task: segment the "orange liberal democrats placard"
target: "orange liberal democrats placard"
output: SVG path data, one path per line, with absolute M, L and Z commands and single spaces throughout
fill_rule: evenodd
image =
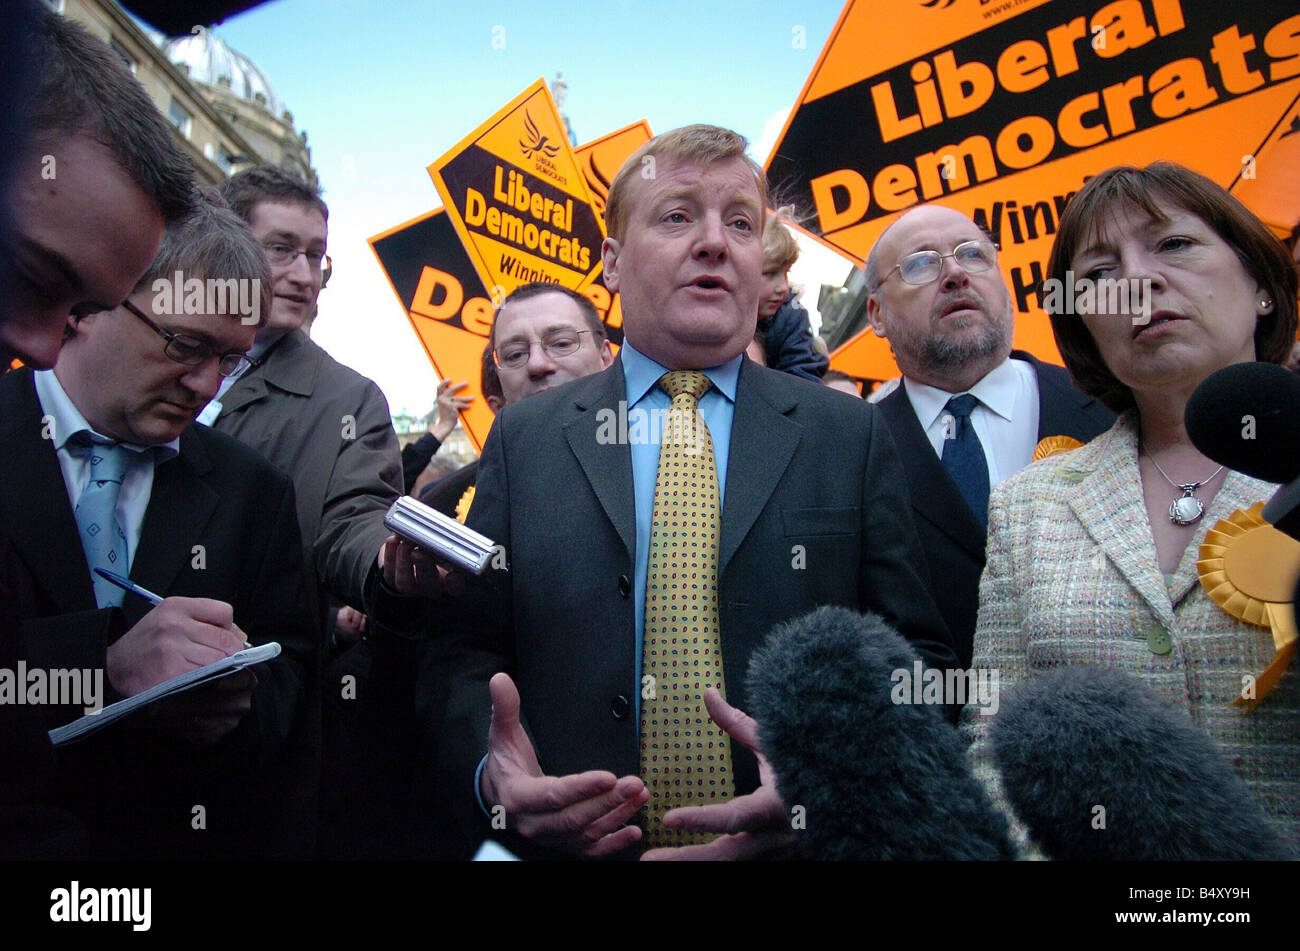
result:
M 1280 233 L 1300 216 L 1300 150 L 1283 134 L 1294 123 L 1300 129 L 1300 13 L 1294 0 L 1206 3 L 1176 0 L 849 0 L 768 162 L 768 176 L 816 211 L 807 228 L 827 243 L 862 263 L 879 234 L 905 209 L 930 200 L 958 209 L 986 226 L 1000 243 L 1002 267 L 1017 310 L 1015 345 L 1048 359 L 1059 359 L 1037 289 L 1063 207 L 1088 177 L 1113 165 L 1169 160 L 1191 167 L 1227 187 Z M 867 331 L 837 349 L 831 364 L 855 376 L 880 379 L 898 374 L 886 343 Z
M 586 182 L 593 205 L 603 222 L 606 202 L 613 179 L 629 157 L 653 136 L 647 120 L 643 119 L 578 146 L 575 150 L 575 156 Z
M 479 452 L 494 419 L 482 392 L 480 360 L 490 331 L 494 308 L 449 219 L 441 208 L 371 238 L 369 242 L 390 284 L 406 312 L 438 377 L 471 384 L 462 394 L 476 397 L 468 409 L 460 414 L 465 431 Z
M 551 281 L 578 291 L 592 283 L 601 267 L 600 247 L 604 236 L 603 222 L 593 207 L 586 181 L 566 137 L 565 127 L 544 80 L 540 78 L 428 168 L 450 217 L 486 288 L 499 289 L 498 299 L 518 286 L 534 281 Z
M 467 393 L 476 397 L 469 410 L 460 415 L 471 442 L 480 451 L 494 418 L 480 390 L 480 361 L 490 331 L 495 305 L 444 209 L 437 209 L 371 238 L 370 245 L 439 377 L 471 383 Z M 601 212 L 611 179 L 626 159 L 652 136 L 648 124 L 643 120 L 579 147 L 574 153 Z M 621 343 L 621 316 L 617 295 L 611 295 L 599 277 L 581 290 L 595 305 L 616 347 Z
M 653 136 L 648 122 L 644 119 L 577 147 L 575 156 L 587 184 L 593 207 L 596 211 L 604 229 L 604 215 L 608 193 L 614 177 L 628 158 Z M 612 295 L 603 287 L 603 271 L 595 282 L 583 290 L 593 301 L 607 326 L 618 333 L 610 338 L 621 342 L 621 308 L 618 295 Z

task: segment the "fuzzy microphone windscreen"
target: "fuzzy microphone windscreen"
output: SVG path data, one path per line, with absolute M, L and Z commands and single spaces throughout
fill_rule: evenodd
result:
M 920 670 L 917 653 L 882 618 L 841 608 L 825 607 L 776 627 L 751 661 L 748 680 L 751 714 L 759 724 L 760 743 L 776 775 L 778 790 L 791 816 L 803 857 L 841 860 L 1014 859 L 1005 819 L 993 809 L 966 765 L 966 745 L 935 704 L 913 703 L 914 692 L 895 689 Z
M 1087 666 L 1072 666 L 1036 675 L 1008 690 L 990 727 L 990 743 L 1007 797 L 1046 854 L 1055 859 L 1156 861 L 1294 859 L 1217 747 L 1186 715 L 1134 676 L 1118 670 Z

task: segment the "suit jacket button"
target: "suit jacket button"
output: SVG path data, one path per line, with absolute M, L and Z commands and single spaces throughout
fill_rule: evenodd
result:
M 611 712 L 615 719 L 620 720 L 627 719 L 631 708 L 629 700 L 624 696 L 618 694 L 611 702 Z
M 627 575 L 620 575 L 618 582 L 618 589 L 621 596 L 626 599 L 630 596 L 631 590 L 630 580 Z
M 1157 624 L 1151 627 L 1148 633 L 1147 641 L 1149 649 L 1157 655 L 1167 655 L 1173 651 L 1173 641 L 1171 636 L 1161 625 Z

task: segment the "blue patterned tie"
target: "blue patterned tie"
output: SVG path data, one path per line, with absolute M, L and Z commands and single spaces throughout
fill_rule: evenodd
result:
M 116 508 L 125 472 L 131 457 L 130 451 L 116 443 L 104 443 L 92 437 L 92 442 L 82 450 L 89 455 L 90 476 L 75 509 L 75 517 L 91 576 L 97 603 L 100 608 L 121 605 L 124 590 L 93 573 L 97 566 L 124 576 L 128 574 L 128 546 L 123 530 L 116 516 Z
M 945 438 L 941 458 L 942 463 L 953 479 L 981 525 L 987 528 L 987 515 L 990 487 L 989 473 L 985 453 L 971 422 L 971 413 L 978 404 L 977 398 L 969 394 L 951 397 L 944 409 L 952 418 L 951 427 L 945 425 Z

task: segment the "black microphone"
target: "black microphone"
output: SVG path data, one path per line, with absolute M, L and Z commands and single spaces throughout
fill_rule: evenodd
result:
M 1183 712 L 1129 673 L 1101 667 L 1075 666 L 1038 674 L 1009 690 L 991 724 L 989 742 L 1008 799 L 1046 854 L 1055 859 L 1150 861 L 1295 859 L 1214 743 Z
M 1185 421 L 1188 434 L 1196 448 L 1216 462 L 1264 481 L 1285 483 L 1300 475 L 1300 377 L 1278 365 L 1258 362 L 1230 365 L 1211 374 L 1194 391 L 1186 406 Z
M 1300 541 L 1300 427 L 1300 377 L 1280 366 L 1259 362 L 1230 365 L 1210 375 L 1194 390 L 1185 410 L 1185 426 L 1194 446 L 1208 457 L 1229 468 L 1266 481 L 1285 483 L 1264 508 L 1263 517 L 1284 533 Z
M 839 860 L 1012 859 L 1015 855 L 1003 816 L 996 812 L 966 766 L 966 744 L 944 718 L 931 688 L 943 671 L 925 671 L 912 647 L 878 615 L 863 615 L 844 608 L 825 607 L 776 627 L 751 660 L 748 679 L 750 713 L 757 719 L 761 746 L 776 775 L 777 788 L 788 811 L 804 858 Z M 910 681 L 919 675 L 927 682 L 925 691 Z

